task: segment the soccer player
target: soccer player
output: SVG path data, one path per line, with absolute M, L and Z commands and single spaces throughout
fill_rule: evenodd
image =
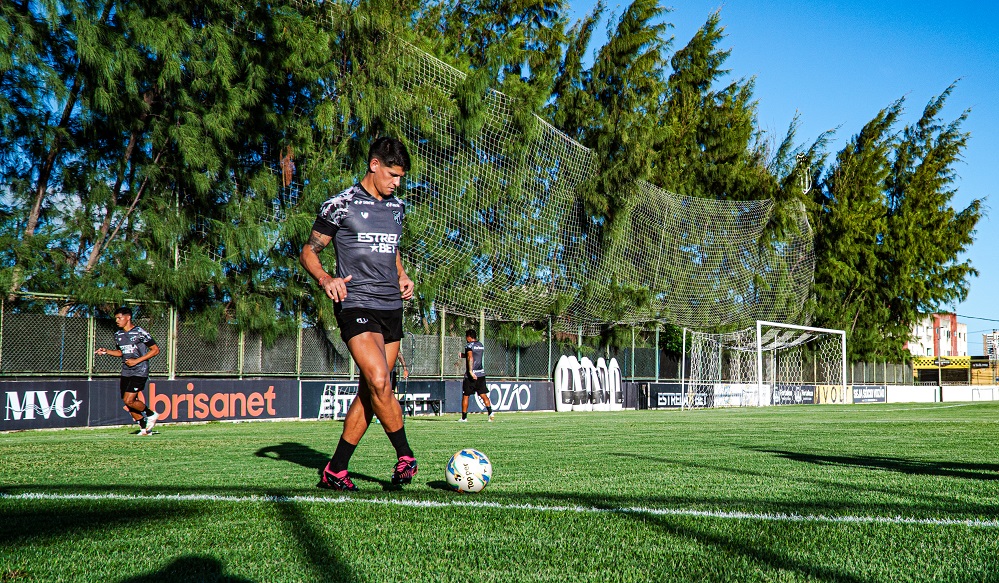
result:
M 398 363 L 402 368 L 402 376 L 404 380 L 408 380 L 409 376 L 409 372 L 408 367 L 401 350 L 399 351 L 398 358 Z M 393 367 L 391 374 L 391 384 L 394 392 L 398 392 L 398 375 L 396 369 L 398 367 Z
M 393 194 L 410 165 L 409 155 L 403 143 L 397 139 L 384 137 L 374 141 L 369 148 L 367 171 L 362 180 L 322 204 L 309 239 L 300 254 L 300 262 L 334 303 L 334 311 L 341 335 L 360 371 L 357 396 L 348 409 L 340 439 L 331 460 L 320 472 L 319 488 L 349 491 L 357 490 L 347 472 L 349 460 L 374 416 L 379 420 L 396 452 L 398 459 L 391 478 L 394 485 L 409 484 L 417 472 L 417 463 L 406 437 L 401 407 L 393 393 L 390 376 L 398 355 L 403 334 L 402 323 L 403 301 L 412 298 L 415 285 L 403 268 L 398 248 L 403 229 L 404 205 Z M 331 242 L 335 248 L 336 274 L 331 276 L 324 269 L 318 254 Z
M 493 422 L 495 414 L 492 409 L 486 385 L 485 374 L 483 363 L 484 345 L 476 339 L 476 332 L 470 328 L 466 332 L 466 346 L 461 356 L 467 366 L 462 387 L 462 413 L 461 422 L 467 422 L 468 397 L 476 393 L 482 398 L 488 413 L 488 421 Z
M 139 436 L 150 436 L 158 418 L 158 414 L 147 407 L 142 396 L 149 374 L 149 360 L 160 353 L 160 349 L 148 332 L 132 322 L 132 310 L 127 307 L 120 307 L 114 312 L 116 325 L 121 329 L 114 333 L 118 350 L 99 348 L 94 352 L 99 355 L 108 355 L 122 358 L 123 363 L 120 375 L 120 391 L 126 409 L 140 427 Z

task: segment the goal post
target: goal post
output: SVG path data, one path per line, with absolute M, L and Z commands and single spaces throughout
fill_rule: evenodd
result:
M 845 331 L 757 320 L 755 327 L 727 333 L 707 333 L 685 328 L 683 332 L 683 348 L 685 356 L 681 370 L 681 408 L 740 406 L 759 406 L 815 402 L 819 387 L 835 386 L 843 396 L 846 390 L 846 344 Z

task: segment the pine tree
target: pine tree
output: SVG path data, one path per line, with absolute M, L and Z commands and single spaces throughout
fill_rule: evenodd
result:
M 882 111 L 840 151 L 816 194 L 816 321 L 820 325 L 847 330 L 850 356 L 859 359 L 904 359 L 911 328 L 920 318 L 920 314 L 935 311 L 943 304 L 964 298 L 967 292 L 968 278 L 976 273 L 968 261 L 958 259 L 972 241 L 972 234 L 981 214 L 981 201 L 976 199 L 960 211 L 952 208 L 954 169 L 969 136 L 959 129 L 968 112 L 945 124 L 938 116 L 953 87 L 931 100 L 916 123 L 895 132 L 905 102 L 901 99 Z

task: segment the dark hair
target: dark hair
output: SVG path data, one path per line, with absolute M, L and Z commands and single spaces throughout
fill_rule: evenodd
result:
M 368 163 L 377 158 L 384 164 L 388 166 L 400 166 L 404 171 L 408 171 L 410 167 L 410 158 L 406 146 L 399 139 L 388 137 L 382 137 L 375 140 L 370 146 L 368 156 Z
M 467 329 L 465 333 L 466 337 L 474 339 L 478 339 L 477 338 L 476 332 L 472 329 Z
M 128 315 L 130 318 L 133 314 L 131 308 L 124 306 L 117 308 L 114 313 L 116 315 L 121 314 Z

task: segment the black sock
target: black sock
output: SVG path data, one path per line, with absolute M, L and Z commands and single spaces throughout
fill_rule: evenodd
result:
M 467 411 L 462 411 L 462 419 L 467 419 Z
M 154 411 L 148 408 L 143 411 L 143 414 L 148 417 L 154 414 Z
M 146 419 L 144 418 L 139 419 L 137 422 L 141 429 L 146 429 Z
M 398 457 L 408 456 L 409 457 L 414 457 L 405 434 L 405 428 L 403 427 L 394 432 L 385 432 L 396 451 Z
M 492 413 L 492 408 L 491 406 L 487 406 L 487 412 L 490 416 Z
M 347 442 L 341 437 L 333 456 L 330 461 L 329 465 L 331 470 L 338 473 L 347 469 L 350 459 L 356 448 L 356 444 L 351 444 Z

